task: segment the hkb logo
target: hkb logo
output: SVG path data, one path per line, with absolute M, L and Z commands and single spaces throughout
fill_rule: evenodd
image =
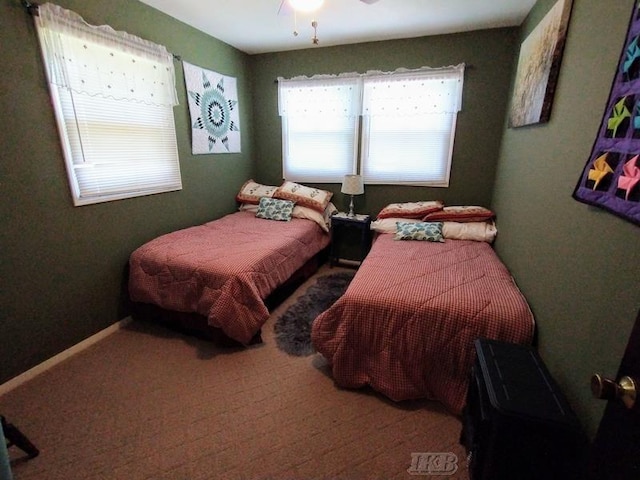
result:
M 410 468 L 407 470 L 410 475 L 452 475 L 458 470 L 458 459 L 456 454 L 450 452 L 446 453 L 440 452 L 436 453 L 430 452 L 420 453 L 411 453 L 412 460 Z

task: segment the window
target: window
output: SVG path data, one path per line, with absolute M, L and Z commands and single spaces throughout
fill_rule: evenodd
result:
M 52 4 L 38 6 L 38 14 L 35 19 L 61 140 L 74 205 L 82 205 L 182 189 L 172 106 L 177 105 L 177 99 L 172 55 L 163 47 L 106 26 L 96 27 L 88 25 L 76 14 Z
M 345 174 L 352 173 L 356 167 L 357 149 L 357 124 L 360 111 L 360 87 L 358 78 L 330 78 L 311 80 L 279 80 L 279 113 L 282 117 L 283 147 L 283 179 L 300 182 L 331 182 L 340 181 Z
M 448 187 L 457 114 L 461 106 L 464 65 L 445 68 L 425 68 L 387 73 L 372 73 L 354 76 L 349 79 L 353 94 L 346 100 L 336 97 L 332 103 L 323 98 L 327 91 L 319 86 L 327 78 L 293 79 L 279 82 L 279 98 L 283 129 L 283 175 L 285 179 L 294 172 L 298 172 L 304 163 L 305 171 L 299 181 L 341 182 L 344 174 L 361 173 L 366 184 L 397 184 Z M 332 128 L 331 134 L 322 137 L 322 150 L 315 144 L 301 144 L 292 134 L 292 122 L 303 125 L 311 134 L 318 135 L 318 125 L 328 123 Z M 355 145 L 360 143 L 360 161 L 358 165 L 356 148 L 337 150 L 342 133 L 345 137 L 354 138 Z M 345 112 L 359 116 L 340 132 L 339 114 Z M 309 105 L 331 106 L 332 117 Z M 334 166 L 329 173 L 324 170 L 328 164 Z M 332 76 L 337 84 L 345 79 Z M 323 180 L 315 180 L 314 175 L 322 176 Z M 282 101 L 287 101 L 287 108 L 282 108 Z M 297 91 L 297 96 L 290 95 L 290 91 Z M 293 113 L 304 112 L 305 116 Z M 293 148 L 297 154 L 290 154 Z

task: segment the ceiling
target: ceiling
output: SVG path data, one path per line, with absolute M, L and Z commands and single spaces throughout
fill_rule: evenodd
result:
M 311 25 L 312 20 L 317 20 L 318 47 L 424 36 L 520 25 L 537 0 L 381 0 L 369 5 L 359 0 L 325 0 L 324 5 L 314 14 L 296 14 L 279 11 L 281 0 L 140 0 L 145 3 L 248 54 L 254 54 L 316 47 L 312 43 L 314 31 Z M 295 37 L 293 33 L 296 24 L 299 34 Z

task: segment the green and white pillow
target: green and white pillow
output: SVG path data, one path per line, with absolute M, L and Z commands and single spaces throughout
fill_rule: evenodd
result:
M 438 242 L 445 242 L 442 232 L 443 222 L 396 222 L 396 232 L 394 240 L 412 240 Z
M 294 202 L 287 200 L 276 199 L 268 197 L 262 197 L 259 202 L 256 217 L 266 219 L 282 221 L 291 221 L 294 206 Z

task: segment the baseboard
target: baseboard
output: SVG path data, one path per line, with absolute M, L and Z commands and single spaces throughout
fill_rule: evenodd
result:
M 102 330 L 88 338 L 41 363 L 12 379 L 0 385 L 0 396 L 14 389 L 56 365 L 69 358 L 128 325 L 132 321 L 131 317 L 127 317 L 118 322 Z

